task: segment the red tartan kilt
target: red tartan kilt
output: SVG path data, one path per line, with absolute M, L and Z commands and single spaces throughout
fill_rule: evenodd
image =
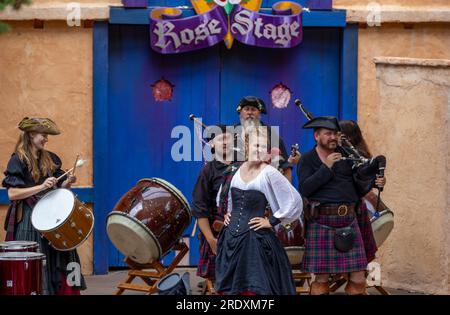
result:
M 360 209 L 360 213 L 357 218 L 363 241 L 367 259 L 368 262 L 371 262 L 375 257 L 375 255 L 378 249 L 376 243 L 373 232 L 367 207 L 365 203 L 361 201 Z
M 361 233 L 355 216 L 343 216 L 322 215 L 317 219 L 308 223 L 307 227 L 306 236 L 305 252 L 302 264 L 302 271 L 314 273 L 345 273 L 357 271 L 366 270 L 367 266 L 367 260 Z M 334 244 L 334 229 L 325 228 L 324 225 L 330 227 L 338 228 L 351 225 L 356 233 L 356 236 L 353 247 L 350 251 L 343 253 L 335 249 Z
M 216 255 L 214 255 L 208 243 L 203 235 L 200 234 L 200 256 L 198 264 L 197 272 L 197 276 L 207 279 L 211 279 L 211 280 L 215 279 L 215 263 Z

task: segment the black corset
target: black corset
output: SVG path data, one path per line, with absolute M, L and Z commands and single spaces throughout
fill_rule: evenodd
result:
M 255 190 L 243 190 L 232 187 L 231 190 L 232 203 L 233 207 L 232 209 L 230 223 L 228 227 L 233 235 L 238 235 L 246 232 L 249 230 L 249 226 L 248 222 L 255 217 L 262 217 L 264 216 L 267 203 L 267 200 L 262 192 Z

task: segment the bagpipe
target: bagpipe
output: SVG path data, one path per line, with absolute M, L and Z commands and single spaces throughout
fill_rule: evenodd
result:
M 354 176 L 356 187 L 360 196 L 364 196 L 371 191 L 374 186 L 374 182 L 377 177 L 384 177 L 384 173 L 386 166 L 386 157 L 383 155 L 379 155 L 370 159 L 363 156 L 347 138 L 345 135 L 340 135 L 340 140 L 338 144 L 337 151 L 342 154 L 341 160 L 344 160 L 352 162 L 352 167 L 355 171 Z M 295 99 L 295 103 L 297 106 L 308 120 L 312 120 L 314 117 L 305 107 L 299 99 Z M 381 191 L 383 191 L 383 187 L 377 187 L 378 191 L 378 196 L 377 209 L 379 204 L 379 196 Z

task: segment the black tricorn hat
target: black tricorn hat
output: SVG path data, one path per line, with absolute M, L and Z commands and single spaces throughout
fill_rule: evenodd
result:
M 336 131 L 340 131 L 340 128 L 339 123 L 337 118 L 333 116 L 319 116 L 321 117 L 316 117 L 312 119 L 303 125 L 303 129 L 316 129 L 323 128 L 332 130 Z
M 261 113 L 265 114 L 267 113 L 265 104 L 263 100 L 254 96 L 244 96 L 240 101 L 237 108 L 237 112 L 240 112 L 244 106 L 252 106 L 258 109 Z

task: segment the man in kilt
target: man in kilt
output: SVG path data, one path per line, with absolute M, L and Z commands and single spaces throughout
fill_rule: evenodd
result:
M 225 174 L 231 166 L 233 158 L 232 148 L 233 144 L 233 138 L 231 133 L 226 133 L 226 125 L 215 125 L 207 128 L 206 132 L 207 136 L 207 140 L 211 146 L 214 159 L 206 163 L 199 174 L 193 192 L 192 214 L 197 218 L 198 225 L 201 232 L 199 235 L 200 239 L 200 258 L 198 264 L 197 275 L 214 283 L 215 271 L 215 263 L 217 247 L 217 236 L 222 226 L 224 218 L 224 214 L 216 205 L 216 197 Z
M 338 146 L 339 128 L 338 120 L 334 117 L 317 117 L 304 124 L 303 129 L 314 128 L 315 147 L 301 157 L 298 168 L 299 191 L 306 200 L 308 205 L 305 211 L 305 218 L 307 219 L 305 253 L 302 264 L 302 271 L 315 274 L 315 280 L 311 285 L 311 295 L 329 294 L 329 274 L 349 273 L 349 279 L 345 288 L 345 292 L 350 295 L 366 293 L 366 282 L 365 273 L 368 263 L 365 251 L 363 238 L 358 223 L 357 216 L 358 202 L 362 196 L 355 180 L 357 169 L 351 161 L 342 159 L 342 152 Z

